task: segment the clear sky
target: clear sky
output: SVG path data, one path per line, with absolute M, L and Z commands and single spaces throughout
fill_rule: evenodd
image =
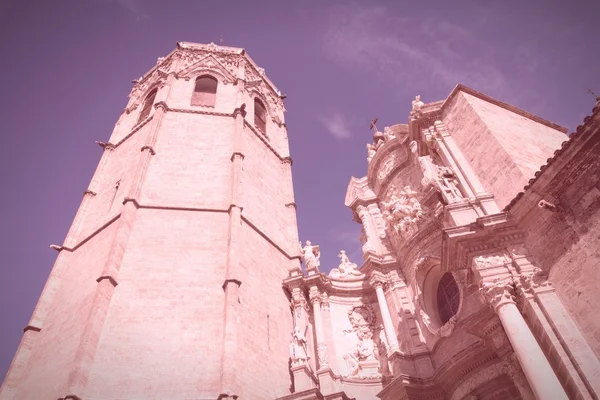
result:
M 344 248 L 354 262 L 360 263 L 359 225 L 351 220 L 351 212 L 343 204 L 349 178 L 366 174 L 366 143 L 372 139 L 368 129 L 371 118 L 379 117 L 379 127 L 406 122 L 412 99 L 419 93 L 425 103 L 444 99 L 459 82 L 573 130 L 591 110 L 595 99 L 587 91 L 590 87 L 600 94 L 600 54 L 597 41 L 600 36 L 600 2 L 584 1 L 413 1 L 280 1 L 40 0 L 0 1 L 0 70 L 5 79 L 0 89 L 0 124 L 3 142 L 0 148 L 0 197 L 2 262 L 0 266 L 0 380 L 4 376 L 57 255 L 48 245 L 61 244 L 103 151 L 93 141 L 106 141 L 127 100 L 132 80 L 142 75 L 181 41 L 219 44 L 244 48 L 285 95 L 300 237 L 322 246 L 322 271 L 337 267 L 337 253 Z

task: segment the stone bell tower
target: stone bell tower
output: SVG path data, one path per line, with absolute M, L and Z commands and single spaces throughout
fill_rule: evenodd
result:
M 280 282 L 300 266 L 296 217 L 283 100 L 283 96 L 243 49 L 179 42 L 176 49 L 138 80 L 108 142 L 97 142 L 103 149 L 103 155 L 63 245 L 53 245 L 59 254 L 0 391 L 0 399 L 223 399 L 227 398 L 268 399 L 289 392 L 289 349 L 292 315 Z

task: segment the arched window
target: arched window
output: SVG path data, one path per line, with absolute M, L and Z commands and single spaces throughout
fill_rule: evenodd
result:
M 437 292 L 437 304 L 440 321 L 443 326 L 452 317 L 457 314 L 460 303 L 460 292 L 457 284 L 451 272 L 446 272 L 440 279 Z
M 197 78 L 195 84 L 194 92 L 192 98 L 191 105 L 195 106 L 199 106 L 214 107 L 215 105 L 218 82 L 214 77 L 205 75 Z
M 154 104 L 155 98 L 157 93 L 157 89 L 154 89 L 149 93 L 144 101 L 142 109 L 139 116 L 138 123 L 144 120 L 150 116 L 151 111 Z
M 254 101 L 254 123 L 257 129 L 266 135 L 266 129 L 267 115 L 266 108 L 260 100 L 256 98 Z

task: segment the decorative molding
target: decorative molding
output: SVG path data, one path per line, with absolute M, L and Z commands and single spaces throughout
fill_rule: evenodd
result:
M 321 304 L 322 300 L 321 294 L 317 286 L 311 286 L 309 290 L 309 298 L 312 305 Z

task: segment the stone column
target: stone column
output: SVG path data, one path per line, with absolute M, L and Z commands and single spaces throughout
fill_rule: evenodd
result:
M 538 399 L 569 399 L 535 338 L 517 307 L 514 296 L 514 286 L 511 278 L 506 279 L 496 279 L 490 282 L 480 281 L 480 292 L 484 299 L 494 310 L 499 318 L 533 392 Z
M 313 315 L 314 319 L 317 348 L 318 364 L 317 368 L 320 370 L 328 367 L 328 358 L 326 341 L 323 328 L 321 308 L 321 295 L 319 290 L 315 285 L 309 289 L 309 295 L 313 308 Z
M 399 351 L 399 345 L 393 323 L 383 288 L 385 281 L 383 274 L 377 272 L 373 272 L 370 279 L 370 283 L 375 289 L 379 305 L 385 333 L 390 352 Z

